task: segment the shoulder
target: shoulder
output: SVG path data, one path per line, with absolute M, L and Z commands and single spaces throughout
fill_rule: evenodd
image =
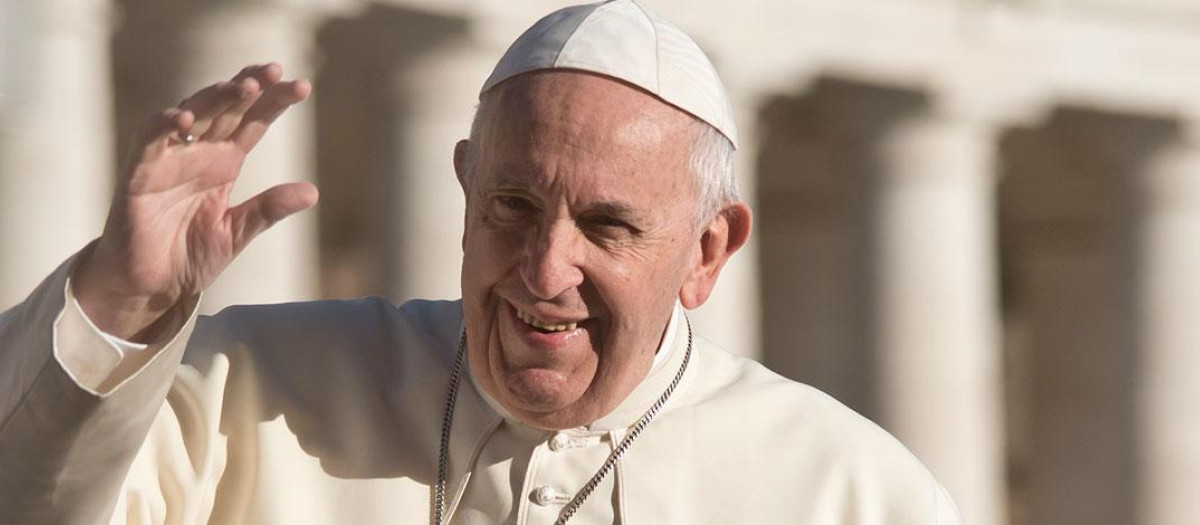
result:
M 811 386 L 783 377 L 756 361 L 732 354 L 698 337 L 695 384 L 689 388 L 689 396 L 696 404 L 696 409 L 718 413 L 733 409 L 745 412 L 745 417 L 757 420 L 772 420 L 790 430 L 818 431 L 823 429 L 851 430 L 854 435 L 872 439 L 886 433 L 876 425 L 825 393 Z
M 882 428 L 816 388 L 786 378 L 751 360 L 731 354 L 702 340 L 697 346 L 697 373 L 686 397 L 703 450 L 724 450 L 720 464 L 728 471 L 745 470 L 769 478 L 777 484 L 823 496 L 812 506 L 827 506 L 842 515 L 866 511 L 892 517 L 890 523 L 933 523 L 912 517 L 929 517 L 950 500 L 929 471 L 905 446 Z
M 376 477 L 420 465 L 429 452 L 411 445 L 412 429 L 435 425 L 441 400 L 427 392 L 441 391 L 458 343 L 461 310 L 457 301 L 410 301 L 398 306 L 378 297 L 361 299 L 231 307 L 200 321 L 185 353 L 183 376 L 195 375 L 218 392 L 214 405 L 220 413 L 223 433 L 253 441 L 261 422 L 274 421 L 281 415 L 288 431 L 306 454 L 319 458 L 326 472 L 345 477 Z
M 702 340 L 698 346 L 697 375 L 689 391 L 696 412 L 704 417 L 725 418 L 735 415 L 745 425 L 726 425 L 714 424 L 712 428 L 724 428 L 742 440 L 783 439 L 796 444 L 796 449 L 819 450 L 828 457 L 844 456 L 858 458 L 866 451 L 869 457 L 889 458 L 918 465 L 910 452 L 893 437 L 876 424 L 814 387 L 785 378 L 755 361 L 731 354 Z
M 266 369 L 312 377 L 317 371 L 328 374 L 367 372 L 381 380 L 398 380 L 395 375 L 448 363 L 456 346 L 461 322 L 461 307 L 458 301 L 413 300 L 398 306 L 383 298 L 369 297 L 351 300 L 330 300 L 264 305 L 231 306 L 214 315 L 201 317 L 189 342 L 185 363 L 203 369 L 215 354 L 226 354 L 235 365 L 242 362 L 241 368 Z
M 242 305 L 225 308 L 215 315 L 201 317 L 193 341 L 219 338 L 227 342 L 253 343 L 286 341 L 305 346 L 327 345 L 332 342 L 341 345 L 367 340 L 377 342 L 403 337 L 414 337 L 431 340 L 444 339 L 444 332 L 457 332 L 461 317 L 460 301 L 411 300 L 399 306 L 381 297 L 364 297 L 350 300 L 328 300 L 258 305 Z

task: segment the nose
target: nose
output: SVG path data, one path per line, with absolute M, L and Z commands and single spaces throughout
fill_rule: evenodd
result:
M 521 268 L 521 275 L 527 288 L 533 295 L 542 300 L 552 300 L 565 292 L 582 284 L 583 274 L 580 265 L 583 256 L 582 249 L 574 228 L 565 221 L 559 221 L 544 228 L 530 241 L 526 249 L 526 256 Z

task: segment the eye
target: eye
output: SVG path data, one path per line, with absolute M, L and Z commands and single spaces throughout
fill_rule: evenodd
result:
M 515 196 L 497 196 L 497 201 L 501 206 L 511 210 L 522 211 L 533 211 L 533 206 L 529 201 L 523 198 Z
M 579 222 L 582 229 L 591 237 L 606 240 L 623 240 L 637 235 L 640 231 L 629 223 L 619 218 L 607 215 L 597 215 L 580 219 Z
M 492 200 L 492 214 L 497 218 L 501 220 L 512 221 L 520 220 L 533 214 L 537 211 L 537 207 L 528 199 L 517 195 L 497 195 Z

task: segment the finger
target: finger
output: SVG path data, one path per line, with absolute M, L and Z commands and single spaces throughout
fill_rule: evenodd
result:
M 245 78 L 238 81 L 240 91 L 238 100 L 225 107 L 222 112 L 213 116 L 207 124 L 207 128 L 203 133 L 201 140 L 215 142 L 224 140 L 237 129 L 244 115 L 261 97 L 262 91 L 257 80 L 253 78 Z
M 233 77 L 232 81 L 236 82 L 248 78 L 253 78 L 264 88 L 279 82 L 282 78 L 283 71 L 281 66 L 273 62 L 265 64 L 245 66 L 238 74 Z
M 229 109 L 252 105 L 262 88 L 278 82 L 282 75 L 282 69 L 277 63 L 246 66 L 229 81 L 216 83 L 201 90 L 178 104 L 181 109 L 192 111 L 196 118 L 192 133 L 199 137 L 207 134 L 210 127 L 224 115 Z
M 312 88 L 311 84 L 305 80 L 281 82 L 266 90 L 255 104 L 246 113 L 239 126 L 233 133 L 230 138 L 241 146 L 247 152 L 254 147 L 278 117 L 291 106 L 305 100 L 311 92 Z
M 246 66 L 230 82 L 238 83 L 241 90 L 241 99 L 226 108 L 224 112 L 214 117 L 201 139 L 212 142 L 224 140 L 230 136 L 237 128 L 246 112 L 253 106 L 265 89 L 277 83 L 281 80 L 283 72 L 282 67 L 276 63 Z
M 277 185 L 262 192 L 228 211 L 233 237 L 233 249 L 237 254 L 257 235 L 279 221 L 286 217 L 309 208 L 316 204 L 318 197 L 317 189 L 313 184 L 305 182 L 296 182 Z
M 179 108 L 192 112 L 195 116 L 195 121 L 190 132 L 197 136 L 203 135 L 207 130 L 213 118 L 225 111 L 228 107 L 240 100 L 245 96 L 241 82 L 227 82 L 213 84 L 199 91 L 179 104 Z
M 176 108 L 168 108 L 151 117 L 145 121 L 135 136 L 135 145 L 132 151 L 141 152 L 142 158 L 154 158 L 160 155 L 170 143 L 189 133 L 195 120 L 194 116 L 191 112 Z

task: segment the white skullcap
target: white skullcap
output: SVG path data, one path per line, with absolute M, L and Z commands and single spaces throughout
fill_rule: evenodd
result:
M 737 147 L 737 133 L 728 95 L 715 69 L 702 50 L 686 33 L 670 22 L 647 11 L 633 0 L 611 0 L 605 2 L 564 8 L 541 19 L 521 35 L 505 53 L 481 89 L 480 97 L 493 87 L 512 77 L 526 72 L 549 69 L 573 69 L 598 73 L 636 85 L 713 126 Z

